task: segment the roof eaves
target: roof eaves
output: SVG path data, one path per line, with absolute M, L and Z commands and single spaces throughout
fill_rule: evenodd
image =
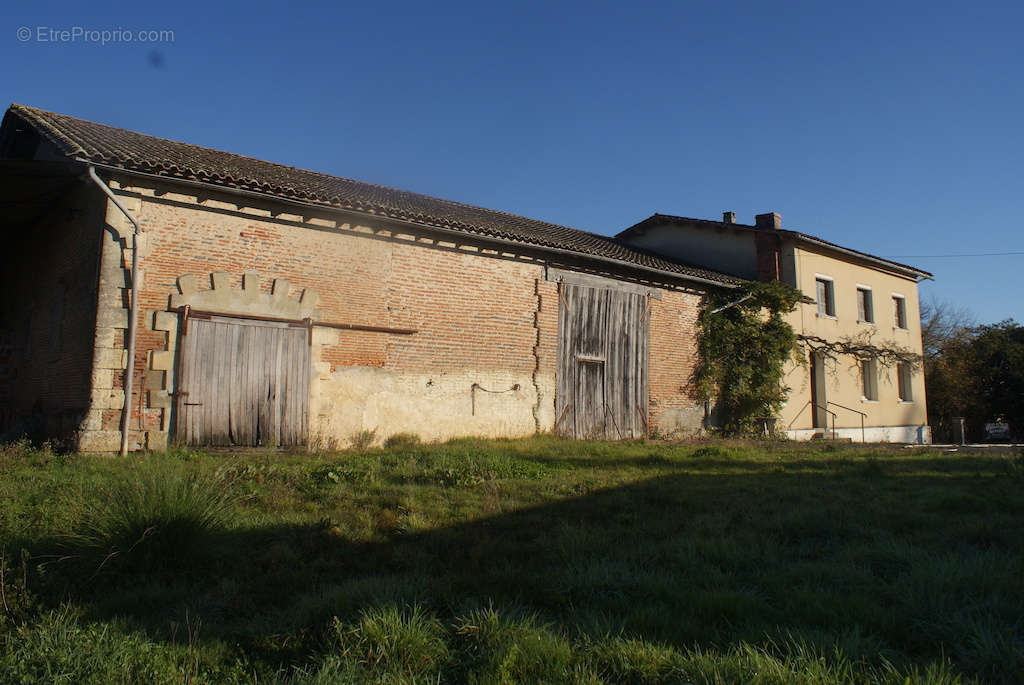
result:
M 915 267 L 833 243 L 815 236 L 787 229 L 774 229 L 777 233 L 785 235 L 799 241 L 838 251 L 886 266 L 890 269 L 912 276 L 920 276 L 926 278 L 932 278 L 933 274 Z M 615 236 L 617 239 L 632 233 L 636 229 L 659 220 L 677 224 L 696 224 L 702 227 L 713 228 L 729 228 L 747 231 L 765 230 L 752 225 L 694 218 L 656 213 L 650 217 L 626 229 Z
M 368 215 L 425 228 L 464 235 L 472 235 L 501 244 L 521 246 L 574 257 L 580 259 L 614 264 L 625 269 L 657 274 L 678 281 L 686 281 L 729 289 L 735 288 L 746 282 L 744 279 L 682 264 L 661 255 L 656 255 L 631 247 L 629 249 L 679 267 L 687 271 L 669 270 L 586 251 L 567 249 L 549 241 L 536 240 L 528 241 L 501 232 L 451 221 L 440 221 L 427 216 L 403 216 L 401 212 L 392 212 L 383 207 L 369 207 L 346 202 L 330 203 L 315 199 L 302 199 L 194 178 L 174 177 L 119 165 L 99 164 L 103 167 L 120 172 L 211 186 L 230 192 L 239 192 L 277 200 L 282 200 L 306 206 L 313 206 Z M 79 157 L 75 160 L 87 164 L 96 164 L 88 158 Z M 610 238 L 594 234 L 588 234 L 606 240 Z M 689 270 L 701 271 L 699 275 Z

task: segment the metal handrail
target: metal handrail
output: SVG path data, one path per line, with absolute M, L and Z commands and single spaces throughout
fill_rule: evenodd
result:
M 866 443 L 865 421 L 867 414 L 861 411 L 827 400 L 826 405 L 833 405 L 851 411 L 860 415 L 862 435 L 862 443 Z
M 809 400 L 796 415 L 787 426 L 787 431 L 788 431 L 809 405 L 821 409 L 832 416 L 832 439 L 835 440 L 835 425 L 837 414 L 828 409 L 827 406 L 820 405 Z M 827 433 L 828 428 L 826 420 L 826 426 L 824 427 Z

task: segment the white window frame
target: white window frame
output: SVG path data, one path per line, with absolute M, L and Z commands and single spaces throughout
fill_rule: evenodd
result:
M 864 323 L 874 325 L 876 324 L 873 296 L 873 287 L 859 283 L 857 283 L 856 288 L 858 323 Z M 866 292 L 866 296 L 865 318 L 861 318 L 860 307 L 860 291 Z
M 815 280 L 817 309 L 816 314 L 819 318 L 837 319 L 837 314 L 834 279 L 828 275 L 814 273 Z M 817 293 L 819 281 L 825 284 L 826 301 L 823 303 L 818 300 Z M 831 307 L 832 313 L 827 312 Z
M 900 293 L 892 292 L 893 322 L 893 326 L 894 330 L 909 330 L 909 322 L 907 313 L 906 296 Z M 903 324 L 901 327 L 899 324 L 900 314 L 902 314 Z

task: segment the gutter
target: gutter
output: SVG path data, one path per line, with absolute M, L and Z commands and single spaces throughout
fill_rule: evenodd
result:
M 88 176 L 107 196 L 121 212 L 134 226 L 130 288 L 131 293 L 128 320 L 127 339 L 127 359 L 124 383 L 124 401 L 121 419 L 121 433 L 120 456 L 127 456 L 129 427 L 132 406 L 137 324 L 138 302 L 139 249 L 138 238 L 142 231 L 138 221 L 122 204 L 106 184 L 96 175 L 95 166 L 91 164 L 88 167 Z
M 677 280 L 691 281 L 715 287 L 733 290 L 739 288 L 740 284 L 725 283 L 692 275 L 688 275 L 633 263 L 623 260 L 573 251 L 568 249 L 534 244 L 527 242 L 479 234 L 391 217 L 386 214 L 379 214 L 284 198 L 271 194 L 228 187 L 205 182 L 128 170 L 114 166 L 95 163 L 83 158 L 74 158 L 79 162 L 127 175 L 157 180 L 166 183 L 175 183 L 288 205 L 325 211 L 384 219 L 390 222 L 458 237 L 464 240 L 469 236 L 482 241 L 568 256 L 578 259 L 586 259 L 614 265 L 623 268 L 651 273 Z

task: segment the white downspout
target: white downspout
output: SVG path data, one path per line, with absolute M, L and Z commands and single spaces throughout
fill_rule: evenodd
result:
M 103 191 L 134 227 L 133 236 L 130 286 L 131 290 L 127 335 L 127 360 L 124 384 L 124 402 L 121 420 L 120 456 L 127 456 L 129 428 L 132 407 L 136 337 L 136 323 L 138 308 L 139 236 L 142 230 L 138 221 L 121 203 L 111 190 L 98 176 L 93 165 L 89 165 L 88 174 L 94 183 Z

